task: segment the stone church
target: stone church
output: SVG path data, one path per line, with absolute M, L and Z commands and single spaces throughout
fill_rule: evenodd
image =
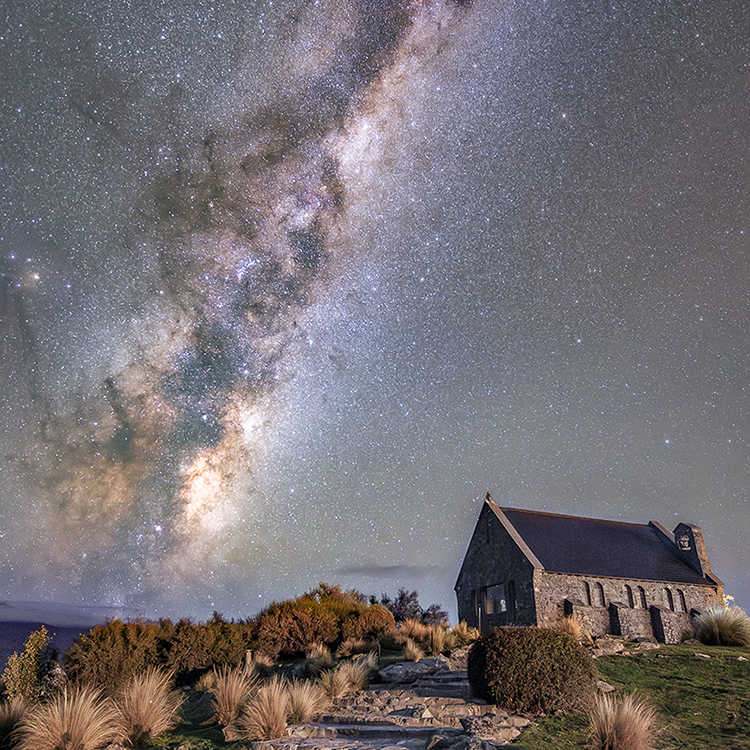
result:
M 499 507 L 487 495 L 455 585 L 459 619 L 484 632 L 502 624 L 550 626 L 565 615 L 577 615 L 595 637 L 607 633 L 631 638 L 653 636 L 661 642 L 676 643 L 694 615 L 715 604 L 723 604 L 723 584 L 711 571 L 700 527 L 681 522 L 671 534 L 657 522 L 637 524 Z

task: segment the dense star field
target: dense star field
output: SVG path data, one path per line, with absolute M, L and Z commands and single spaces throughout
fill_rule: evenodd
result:
M 2 126 L 0 133 L 0 593 L 7 598 L 112 606 L 149 616 L 241 616 L 325 581 L 377 594 L 404 586 L 454 610 L 453 584 L 485 492 L 501 505 L 673 526 L 682 520 L 702 526 L 714 570 L 740 605 L 750 605 L 748 525 L 750 482 L 750 6 L 742 0 L 633 2 L 578 0 L 315 0 L 118 2 L 42 0 L 5 9 L 0 42 Z

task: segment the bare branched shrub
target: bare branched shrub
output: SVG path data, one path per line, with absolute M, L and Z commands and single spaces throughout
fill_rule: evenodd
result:
M 245 706 L 258 689 L 259 679 L 245 669 L 231 669 L 226 666 L 213 669 L 214 681 L 212 691 L 214 695 L 213 703 L 216 721 L 221 725 L 226 726 L 236 721 Z
M 287 718 L 289 699 L 288 687 L 286 681 L 277 676 L 261 686 L 250 700 L 238 720 L 237 725 L 244 738 L 252 740 L 267 740 L 276 739 L 286 736 Z
M 121 731 L 116 722 L 117 711 L 111 701 L 103 698 L 100 691 L 85 687 L 80 689 L 68 690 L 57 696 L 49 703 L 40 705 L 28 713 L 19 726 L 16 746 L 18 750 L 96 750 L 110 743 L 123 740 Z
M 289 698 L 287 719 L 291 724 L 306 723 L 326 709 L 330 704 L 327 693 L 320 684 L 308 681 L 292 681 L 288 686 L 288 694 Z
M 11 735 L 15 731 L 26 714 L 31 709 L 31 704 L 24 698 L 18 697 L 6 702 L 0 703 L 0 748 L 7 748 L 11 747 Z
M 174 675 L 152 667 L 143 674 L 132 677 L 122 690 L 117 702 L 118 713 L 117 722 L 127 743 L 134 747 L 140 747 L 177 724 L 179 717 L 179 710 L 185 697 L 179 692 L 172 689 Z
M 407 660 L 417 662 L 425 657 L 425 652 L 420 646 L 411 639 L 408 638 L 404 646 L 404 654 Z
M 720 605 L 715 605 L 697 616 L 693 622 L 693 628 L 696 639 L 705 644 L 712 645 L 750 647 L 750 619 L 743 609 L 736 606 L 727 607 Z
M 591 750 L 651 750 L 654 746 L 655 734 L 652 728 L 657 715 L 654 709 L 631 694 L 618 700 L 609 695 L 599 696 L 588 713 L 590 723 L 589 740 Z
M 325 692 L 329 700 L 332 702 L 345 695 L 349 688 L 349 684 L 346 675 L 338 669 L 336 670 L 324 670 L 318 678 L 318 682 Z

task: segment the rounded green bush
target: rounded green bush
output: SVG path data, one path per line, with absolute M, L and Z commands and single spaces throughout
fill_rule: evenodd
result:
M 476 640 L 468 656 L 468 678 L 475 696 L 513 712 L 547 714 L 559 711 L 585 710 L 590 704 L 595 693 L 597 676 L 592 657 L 586 649 L 566 635 L 555 631 L 530 627 L 500 627 Z

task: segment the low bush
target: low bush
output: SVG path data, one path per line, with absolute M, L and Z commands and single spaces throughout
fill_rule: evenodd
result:
M 750 618 L 740 607 L 716 605 L 699 614 L 693 621 L 694 638 L 707 645 L 750 647 Z
M 180 692 L 172 690 L 173 676 L 169 673 L 153 668 L 142 674 L 134 676 L 123 689 L 117 701 L 118 716 L 117 723 L 126 742 L 133 747 L 141 747 L 176 725 L 179 718 L 179 710 L 185 698 Z
M 588 713 L 590 725 L 589 740 L 591 750 L 653 750 L 655 738 L 653 725 L 657 715 L 656 710 L 631 694 L 619 699 L 607 695 L 599 696 Z
M 592 658 L 586 650 L 568 636 L 558 632 L 530 627 L 499 627 L 478 639 L 471 648 L 468 657 L 468 678 L 475 696 L 497 705 L 506 710 L 525 713 L 544 714 L 560 711 L 585 710 L 590 706 L 595 692 L 596 674 Z
M 116 720 L 117 712 L 111 701 L 102 697 L 101 691 L 84 687 L 79 689 L 67 690 L 54 698 L 48 703 L 39 705 L 27 714 L 20 724 L 17 735 L 16 750 L 96 750 L 112 742 L 122 741 L 123 737 Z
M 43 683 L 47 668 L 47 657 L 50 641 L 46 628 L 42 626 L 39 630 L 32 632 L 29 636 L 20 655 L 14 652 L 8 659 L 7 665 L 2 677 L 6 694 L 11 701 L 18 699 L 33 703 L 38 702 L 43 696 Z

